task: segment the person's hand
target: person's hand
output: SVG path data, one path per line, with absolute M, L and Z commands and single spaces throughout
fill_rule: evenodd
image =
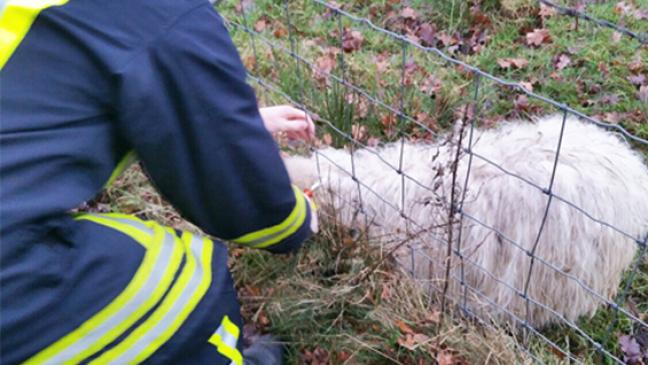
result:
M 266 128 L 270 133 L 274 134 L 280 132 L 285 133 L 286 137 L 290 139 L 299 139 L 308 140 L 314 138 L 315 134 L 315 128 L 312 119 L 302 110 L 293 107 L 289 105 L 279 105 L 281 106 L 264 107 L 259 110 Z

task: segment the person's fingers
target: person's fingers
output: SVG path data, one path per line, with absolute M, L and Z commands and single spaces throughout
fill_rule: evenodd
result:
M 308 138 L 311 139 L 315 138 L 315 125 L 312 119 L 308 115 L 308 121 L 307 119 L 308 127 Z
M 307 121 L 311 120 L 310 116 L 303 110 L 294 107 L 289 105 L 278 106 L 277 112 L 279 112 L 281 116 L 287 119 L 302 119 Z
M 308 125 L 305 121 L 301 120 L 292 120 L 288 121 L 283 121 L 281 124 L 281 130 L 285 131 L 286 132 L 294 132 L 303 131 L 308 129 Z

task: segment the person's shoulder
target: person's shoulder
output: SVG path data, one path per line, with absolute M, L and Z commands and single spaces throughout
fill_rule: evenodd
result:
M 119 22 L 134 22 L 138 24 L 162 28 L 169 27 L 180 17 L 198 7 L 205 6 L 212 6 L 208 0 L 114 0 L 107 2 L 103 0 L 93 1 L 102 11 L 106 11 L 108 15 L 114 16 L 113 20 Z

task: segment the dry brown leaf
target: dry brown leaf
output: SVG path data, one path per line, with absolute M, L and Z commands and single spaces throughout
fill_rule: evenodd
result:
M 427 94 L 430 95 L 434 94 L 441 90 L 442 86 L 442 81 L 438 77 L 433 74 L 430 74 L 424 81 L 422 86 L 421 87 L 421 91 L 422 91 Z
M 322 56 L 318 57 L 315 61 L 315 65 L 316 67 L 314 71 L 314 77 L 317 81 L 321 83 L 325 82 L 328 77 L 335 68 L 337 63 L 335 54 L 331 52 L 328 52 Z
M 352 137 L 356 140 L 361 142 L 365 140 L 367 136 L 368 131 L 366 126 L 357 123 L 352 125 Z
M 274 31 L 273 32 L 274 37 L 278 38 L 282 38 L 288 35 L 288 31 L 286 27 L 281 23 L 277 21 L 276 21 L 273 26 Z
M 407 324 L 402 321 L 398 319 L 395 322 L 399 329 L 402 333 L 407 334 L 413 335 L 414 333 L 413 329 L 407 325 Z
M 436 360 L 438 364 L 439 365 L 454 365 L 455 363 L 455 357 L 450 351 L 444 350 L 437 353 Z
M 255 31 L 260 32 L 264 31 L 266 29 L 267 25 L 267 23 L 265 19 L 261 19 L 256 22 L 254 27 Z
M 540 47 L 543 43 L 547 43 L 551 41 L 551 37 L 548 29 L 541 28 L 543 29 L 534 29 L 533 31 L 526 34 L 526 39 L 527 45 L 531 46 Z
M 632 75 L 627 78 L 628 80 L 629 81 L 634 85 L 640 86 L 645 84 L 647 80 L 646 76 L 643 74 L 638 74 L 636 75 Z
M 423 23 L 419 28 L 417 32 L 417 36 L 423 41 L 423 45 L 428 46 L 433 46 L 436 42 L 436 27 L 428 23 Z
M 637 9 L 633 14 L 634 18 L 638 20 L 648 20 L 648 9 Z
M 455 37 L 450 35 L 445 32 L 440 32 L 437 38 L 441 41 L 443 45 L 447 47 L 448 46 L 456 44 L 459 40 Z
M 599 102 L 603 104 L 614 104 L 618 103 L 620 99 L 618 95 L 614 94 L 603 95 L 599 100 Z
M 402 347 L 406 348 L 411 351 L 415 349 L 416 345 L 415 341 L 414 343 L 413 335 L 409 334 L 405 334 L 405 335 L 398 338 L 397 343 Z
M 516 98 L 514 102 L 515 109 L 521 111 L 528 111 L 529 107 L 529 101 L 527 96 L 523 94 L 519 94 Z
M 631 72 L 636 73 L 641 71 L 644 67 L 644 65 L 641 59 L 636 59 L 634 60 L 628 64 L 628 68 Z
M 383 283 L 380 298 L 383 300 L 385 300 L 391 297 L 391 290 L 387 284 Z
M 504 69 L 507 69 L 512 67 L 518 69 L 519 69 L 523 68 L 527 66 L 529 62 L 525 59 L 521 58 L 505 58 L 501 59 L 498 59 L 497 62 L 500 67 Z
M 523 87 L 527 90 L 529 91 L 533 91 L 533 84 L 530 82 L 525 81 L 521 81 L 520 84 Z
M 401 14 L 400 14 L 402 18 L 407 19 L 416 20 L 418 15 L 416 11 L 413 8 L 409 7 L 405 7 L 401 12 Z
M 604 63 L 602 62 L 598 64 L 598 69 L 603 75 L 607 75 L 609 73 L 609 69 L 607 65 Z
M 552 7 L 544 5 L 545 4 L 540 4 L 540 9 L 538 14 L 543 18 L 547 18 L 556 15 L 557 13 L 556 9 Z
M 557 70 L 561 70 L 567 67 L 571 62 L 571 60 L 569 56 L 563 53 L 563 54 L 558 55 L 554 60 L 554 66 L 555 66 Z
M 634 7 L 630 4 L 626 3 L 625 1 L 621 1 L 616 4 L 614 10 L 617 14 L 624 15 L 628 15 L 634 13 Z
M 342 45 L 343 50 L 348 53 L 355 51 L 361 48 L 364 39 L 361 32 L 358 31 L 345 29 L 343 34 Z
M 247 56 L 243 59 L 243 63 L 245 67 L 249 70 L 253 70 L 255 68 L 256 64 L 256 58 L 252 55 L 248 56 Z
M 437 324 L 440 323 L 441 316 L 441 312 L 438 310 L 432 310 L 426 315 L 425 320 L 428 322 Z
M 645 86 L 641 86 L 638 93 L 638 97 L 640 101 L 648 103 L 648 85 L 643 85 Z

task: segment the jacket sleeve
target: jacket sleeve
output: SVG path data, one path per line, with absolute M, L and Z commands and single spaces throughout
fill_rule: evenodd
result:
M 116 72 L 118 107 L 116 112 L 120 131 L 135 151 L 158 189 L 185 217 L 211 235 L 255 248 L 264 248 L 274 252 L 285 252 L 298 247 L 310 234 L 310 207 L 300 190 L 292 187 L 275 142 L 263 126 L 254 92 L 245 80 L 246 74 L 237 52 L 219 15 L 209 4 L 205 3 L 180 17 L 172 26 L 137 53 Z

